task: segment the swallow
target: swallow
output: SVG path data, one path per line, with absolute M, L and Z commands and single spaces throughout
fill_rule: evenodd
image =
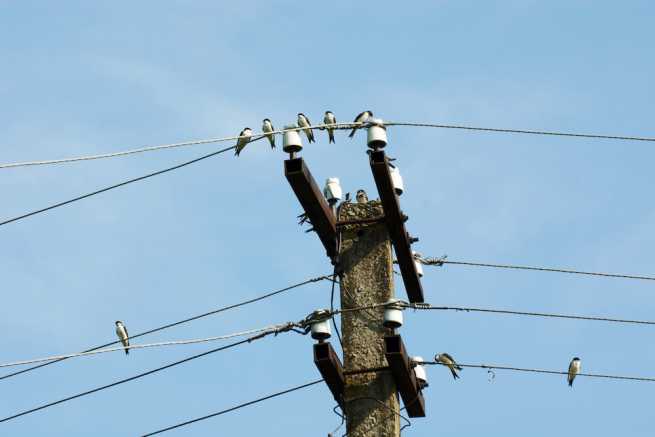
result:
M 435 355 L 435 361 L 442 364 L 447 366 L 450 370 L 452 374 L 454 379 L 458 379 L 459 375 L 457 374 L 457 370 L 461 371 L 462 369 L 449 354 L 445 353 Z
M 337 123 L 336 119 L 334 115 L 331 111 L 326 111 L 325 113 L 324 120 L 324 124 L 335 124 Z M 329 137 L 329 143 L 335 143 L 334 136 L 334 128 L 327 128 L 328 133 Z
M 311 123 L 307 117 L 302 113 L 298 113 L 298 126 L 306 129 L 303 129 L 310 143 L 315 142 L 315 141 L 312 129 L 310 129 Z
M 373 113 L 372 112 L 367 110 L 357 115 L 353 122 L 354 123 L 363 123 L 367 121 L 368 119 L 373 117 Z M 350 139 L 351 138 L 353 137 L 356 131 L 360 126 L 355 126 L 349 135 Z
M 118 337 L 122 344 L 123 344 L 126 355 L 129 355 L 129 345 L 130 347 L 129 339 L 129 335 L 127 330 L 124 324 L 120 321 L 116 321 L 115 323 L 116 327 L 116 333 Z
M 575 378 L 578 373 L 580 373 L 581 369 L 581 363 L 579 358 L 578 357 L 574 357 L 571 362 L 568 369 L 568 376 L 567 378 L 568 384 L 571 388 L 572 386 Z
M 238 156 L 245 147 L 250 141 L 252 136 L 252 131 L 249 127 L 245 127 L 240 133 L 237 142 L 235 151 L 235 155 Z
M 361 189 L 357 191 L 356 196 L 357 203 L 363 204 L 368 203 L 368 198 L 366 192 L 363 190 Z
M 271 146 L 271 149 L 275 149 L 275 136 L 269 133 L 275 130 L 271 122 L 268 118 L 267 118 L 263 120 L 262 130 L 265 134 L 266 132 L 266 137 L 267 137 Z

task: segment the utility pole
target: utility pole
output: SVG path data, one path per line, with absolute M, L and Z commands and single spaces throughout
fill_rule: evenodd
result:
M 395 382 L 389 370 L 380 370 L 364 373 L 348 374 L 361 369 L 378 369 L 386 367 L 384 336 L 390 331 L 383 327 L 384 308 L 380 307 L 362 311 L 347 312 L 347 309 L 384 303 L 394 297 L 393 262 L 390 238 L 383 221 L 370 223 L 349 225 L 341 227 L 341 241 L 339 261 L 341 295 L 342 315 L 341 320 L 345 375 L 345 383 L 343 401 L 347 423 L 347 435 L 351 437 L 398 437 L 400 432 L 399 401 Z M 366 203 L 344 203 L 340 209 L 338 221 L 356 221 L 384 217 L 384 211 L 379 200 Z
M 370 166 L 381 200 L 352 203 L 345 201 L 337 208 L 333 208 L 342 197 L 338 178 L 328 178 L 323 196 L 303 159 L 295 155 L 302 150 L 301 138 L 295 126 L 286 126 L 283 150 L 291 155 L 284 163 L 285 175 L 304 210 L 305 219 L 310 222 L 340 277 L 343 364 L 327 339 L 332 335 L 325 314 L 333 316 L 328 309 L 313 312 L 312 337 L 319 342 L 313 346 L 313 361 L 335 399 L 344 412 L 348 437 L 400 437 L 399 392 L 409 417 L 425 417 L 425 402 L 421 390 L 428 385 L 423 371 L 422 378 L 417 377 L 416 364 L 408 354 L 401 337 L 394 330 L 402 325 L 402 313 L 393 301 L 394 293 L 392 244 L 394 249 L 409 301 L 413 303 L 425 302 L 416 258 L 410 246 L 419 239 L 410 236 L 405 227 L 408 217 L 400 210 L 399 197 L 405 190 L 399 172 L 382 150 L 387 144 L 386 129 L 381 119 L 373 119 L 367 129 L 367 141 Z

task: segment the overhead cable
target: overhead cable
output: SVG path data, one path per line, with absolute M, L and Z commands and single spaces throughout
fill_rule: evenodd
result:
M 282 327 L 283 326 L 267 326 L 267 327 L 237 332 L 229 334 L 198 339 L 182 340 L 160 342 L 145 344 L 131 344 L 127 347 L 123 346 L 101 349 L 85 352 L 72 353 L 33 359 L 17 361 L 0 364 L 0 368 L 38 363 L 71 358 L 82 357 L 93 355 L 120 351 L 171 346 L 188 345 L 208 342 L 212 342 L 259 333 Z
M 276 335 L 282 332 L 292 331 L 297 326 L 302 326 L 301 324 L 289 323 L 282 327 L 263 332 L 243 340 L 203 352 L 145 372 L 98 387 L 52 402 L 47 403 L 0 419 L 0 423 L 6 422 L 62 403 L 82 397 L 138 379 L 176 366 L 202 357 L 240 345 L 258 340 L 272 334 Z
M 159 434 L 204 420 L 225 414 L 263 401 L 309 387 L 323 382 L 323 379 L 319 379 L 305 384 L 294 387 L 281 391 L 243 403 L 215 413 L 193 419 L 145 434 L 141 437 L 147 437 Z
M 655 325 L 655 321 L 651 321 L 611 318 L 594 316 L 571 315 L 565 314 L 548 313 L 538 312 L 527 312 L 510 310 L 469 307 L 441 306 L 431 306 L 427 304 L 418 303 L 420 304 L 403 304 L 410 308 L 422 310 L 437 310 L 465 312 L 496 313 L 496 314 L 529 316 L 551 318 L 557 318 L 581 320 L 611 322 L 616 323 L 629 324 Z
M 539 267 L 519 265 L 482 263 L 466 261 L 458 261 L 448 260 L 445 256 L 440 258 L 426 257 L 417 256 L 416 258 L 423 264 L 431 266 L 442 266 L 446 264 L 470 266 L 494 268 L 506 269 L 525 270 L 561 273 L 583 275 L 618 278 L 655 281 L 655 276 L 637 275 L 621 274 L 601 272 L 595 272 L 574 270 L 568 269 Z
M 312 278 L 296 284 L 291 285 L 287 287 L 273 291 L 257 297 L 226 306 L 207 312 L 178 321 L 161 326 L 130 336 L 129 339 L 134 339 L 193 321 L 229 310 L 257 302 L 288 291 L 308 284 L 318 282 L 322 280 L 330 280 L 331 275 L 324 275 L 318 277 Z M 12 373 L 6 375 L 0 376 L 0 380 L 5 379 L 62 361 L 68 358 L 63 358 L 48 362 Z M 115 345 L 121 342 L 117 340 L 88 349 L 82 352 L 89 352 Z
M 458 362 L 457 365 L 466 368 L 476 368 L 490 370 L 503 370 L 521 372 L 547 374 L 564 375 L 568 375 L 568 371 L 559 371 L 539 369 L 514 367 L 497 365 L 477 364 L 462 364 Z M 594 378 L 599 378 L 621 380 L 627 380 L 643 382 L 655 382 L 655 378 L 649 377 L 624 376 L 620 375 L 597 374 L 592 373 L 577 373 L 575 377 L 580 376 Z M 447 366 L 447 364 L 433 361 L 422 361 L 415 364 L 432 365 L 438 365 Z
M 231 146 L 202 156 L 186 162 L 151 173 L 124 181 L 95 191 L 78 196 L 68 200 L 53 204 L 49 206 L 20 215 L 0 222 L 0 226 L 1 226 L 27 218 L 53 209 L 109 191 L 132 183 L 140 181 L 169 172 L 198 162 L 228 151 L 234 149 L 236 146 Z
M 490 132 L 555 136 L 600 139 L 634 141 L 655 142 L 655 138 L 651 137 L 590 134 L 567 132 L 518 129 L 495 128 L 448 124 L 444 124 L 384 121 L 384 126 L 395 126 L 418 127 Z M 110 158 L 183 147 L 238 140 L 242 137 L 237 135 L 219 138 L 214 138 L 143 147 L 123 151 L 92 155 L 57 159 L 17 162 L 0 164 L 0 169 L 58 164 Z M 339 130 L 347 130 L 357 127 L 364 127 L 370 123 L 352 123 L 321 124 L 303 127 L 276 130 L 267 133 L 261 132 L 253 134 L 252 138 L 260 139 L 266 135 L 274 135 L 281 134 L 287 131 L 296 131 L 308 129 L 317 129 L 322 130 L 327 128 Z

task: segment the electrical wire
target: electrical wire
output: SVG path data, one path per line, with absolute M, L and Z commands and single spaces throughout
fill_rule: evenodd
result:
M 3 364 L 0 364 L 0 368 L 16 366 L 71 358 L 82 357 L 93 355 L 119 351 L 140 349 L 170 346 L 186 345 L 217 341 L 259 333 L 271 330 L 279 329 L 284 327 L 282 324 L 275 326 L 269 326 L 262 328 L 248 330 L 229 334 L 198 339 L 182 340 L 160 342 L 145 344 L 132 344 L 127 347 L 122 346 L 85 352 L 73 353 L 27 360 L 16 361 Z
M 240 345 L 261 339 L 271 334 L 277 335 L 282 332 L 292 331 L 294 327 L 300 325 L 295 323 L 288 323 L 282 328 L 271 329 L 240 341 L 223 346 L 170 363 L 166 365 L 123 379 L 80 393 L 52 402 L 0 419 L 0 423 L 6 422 L 13 419 L 39 411 L 59 404 L 85 396 L 119 385 L 162 371 L 193 360 L 218 352 Z
M 29 161 L 0 164 L 0 169 L 58 164 L 110 158 L 148 152 L 213 143 L 238 140 L 243 137 L 237 135 L 225 137 L 190 141 L 153 146 L 149 146 L 117 152 L 67 158 L 36 161 Z M 507 133 L 555 136 L 602 139 L 636 141 L 655 142 L 655 138 L 649 137 L 588 134 L 565 132 L 481 127 L 460 125 L 405 122 L 391 122 L 384 122 L 384 126 L 426 127 L 433 128 Z M 268 135 L 277 135 L 289 131 L 298 131 L 308 129 L 317 130 L 323 130 L 327 128 L 339 130 L 349 130 L 355 127 L 361 128 L 371 124 L 366 122 L 362 123 L 350 123 L 320 124 L 307 127 L 276 130 L 267 133 L 261 132 L 253 134 L 251 138 L 260 139 Z
M 233 149 L 237 146 L 232 146 L 202 156 L 189 161 L 142 176 L 130 179 L 101 189 L 75 197 L 71 199 L 64 201 L 5 220 L 0 222 L 0 226 L 6 225 L 53 209 L 109 191 L 132 183 L 140 181 L 169 172 L 198 162 L 228 151 Z
M 585 316 L 549 313 L 535 312 L 527 312 L 508 310 L 482 308 L 468 307 L 431 306 L 423 304 L 407 304 L 406 307 L 422 310 L 449 310 L 461 312 L 473 312 L 528 316 L 552 318 L 558 318 L 580 320 L 609 322 L 625 324 L 655 325 L 655 321 L 651 321 L 624 319 L 611 318 L 592 316 Z
M 504 366 L 497 365 L 475 364 L 465 364 L 457 363 L 457 365 L 466 368 L 476 368 L 490 370 L 502 370 L 522 372 L 546 374 L 565 375 L 569 375 L 567 371 L 558 371 L 539 369 Z M 587 373 L 579 373 L 575 376 L 621 380 L 627 380 L 645 382 L 655 382 L 655 378 L 614 375 Z M 448 366 L 445 364 L 440 362 L 428 361 L 424 361 L 416 364 L 429 365 L 437 365 Z
M 104 159 L 130 155 L 176 148 L 238 140 L 246 137 L 237 135 L 219 138 L 206 139 L 144 147 L 128 150 L 116 152 L 75 157 L 68 158 L 34 161 L 28 161 L 0 164 L 0 169 L 34 166 L 38 166 L 69 163 L 74 162 Z M 288 131 L 298 131 L 308 129 L 317 129 L 321 130 L 328 126 L 332 129 L 350 129 L 355 125 L 360 126 L 364 123 L 339 123 L 331 125 L 324 124 L 311 126 L 307 128 L 293 128 L 277 130 L 268 133 L 260 132 L 252 135 L 250 143 L 264 138 L 268 135 L 282 134 Z M 233 146 L 230 149 L 237 147 Z
M 617 274 L 613 273 L 581 271 L 575 270 L 556 268 L 550 268 L 518 265 L 502 264 L 481 263 L 465 261 L 456 261 L 448 260 L 444 257 L 440 258 L 420 257 L 416 257 L 423 265 L 434 266 L 440 266 L 447 264 L 470 266 L 495 268 L 538 271 L 547 272 L 553 272 L 571 274 L 586 275 L 604 277 L 655 281 L 655 277 L 651 276 L 639 275 Z
M 308 284 L 330 279 L 330 275 L 324 275 L 300 282 L 281 289 L 276 290 L 257 297 L 226 306 L 204 313 L 158 327 L 131 336 L 128 338 L 133 339 L 177 326 L 206 317 L 243 306 L 251 304 L 294 289 Z M 6 375 L 0 376 L 0 380 L 2 380 L 65 360 L 66 358 L 62 358 L 15 372 Z M 121 342 L 117 340 L 88 349 L 82 352 L 89 352 L 108 347 Z
M 294 387 L 246 402 L 217 412 L 180 423 L 145 434 L 141 437 L 148 437 L 159 434 L 204 420 L 225 414 L 260 402 L 299 390 L 321 383 L 324 379 L 320 379 Z
M 516 129 L 479 127 L 462 125 L 440 124 L 419 123 L 407 122 L 384 122 L 385 126 L 431 127 L 429 128 L 453 129 L 475 131 L 479 131 L 503 133 L 525 134 L 536 135 L 557 136 L 602 139 L 636 141 L 655 142 L 655 138 L 651 137 L 627 136 L 592 134 L 586 134 L 569 132 Z

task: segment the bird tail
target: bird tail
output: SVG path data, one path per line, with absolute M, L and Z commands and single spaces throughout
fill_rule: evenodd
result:
M 309 130 L 308 139 L 310 143 L 315 142 L 314 135 L 313 131 L 311 129 Z
M 124 348 L 126 355 L 129 355 L 129 347 L 125 347 L 125 350 Z
M 237 147 L 235 150 L 235 156 L 239 157 L 237 156 L 239 156 L 241 150 Z
M 569 388 L 570 386 L 572 389 L 574 379 L 573 378 L 569 378 L 568 381 Z
M 270 146 L 271 144 L 271 149 L 275 149 L 276 145 L 275 147 L 275 141 L 273 136 L 271 135 L 269 138 Z
M 355 131 L 356 133 L 357 128 L 353 128 L 349 135 L 348 134 L 349 138 L 350 138 L 354 137 Z
M 334 131 L 330 130 L 328 130 L 329 138 L 329 143 L 335 143 L 334 135 Z
M 460 378 L 455 369 L 454 368 L 450 368 L 452 374 L 454 379 L 455 379 L 455 380 Z

